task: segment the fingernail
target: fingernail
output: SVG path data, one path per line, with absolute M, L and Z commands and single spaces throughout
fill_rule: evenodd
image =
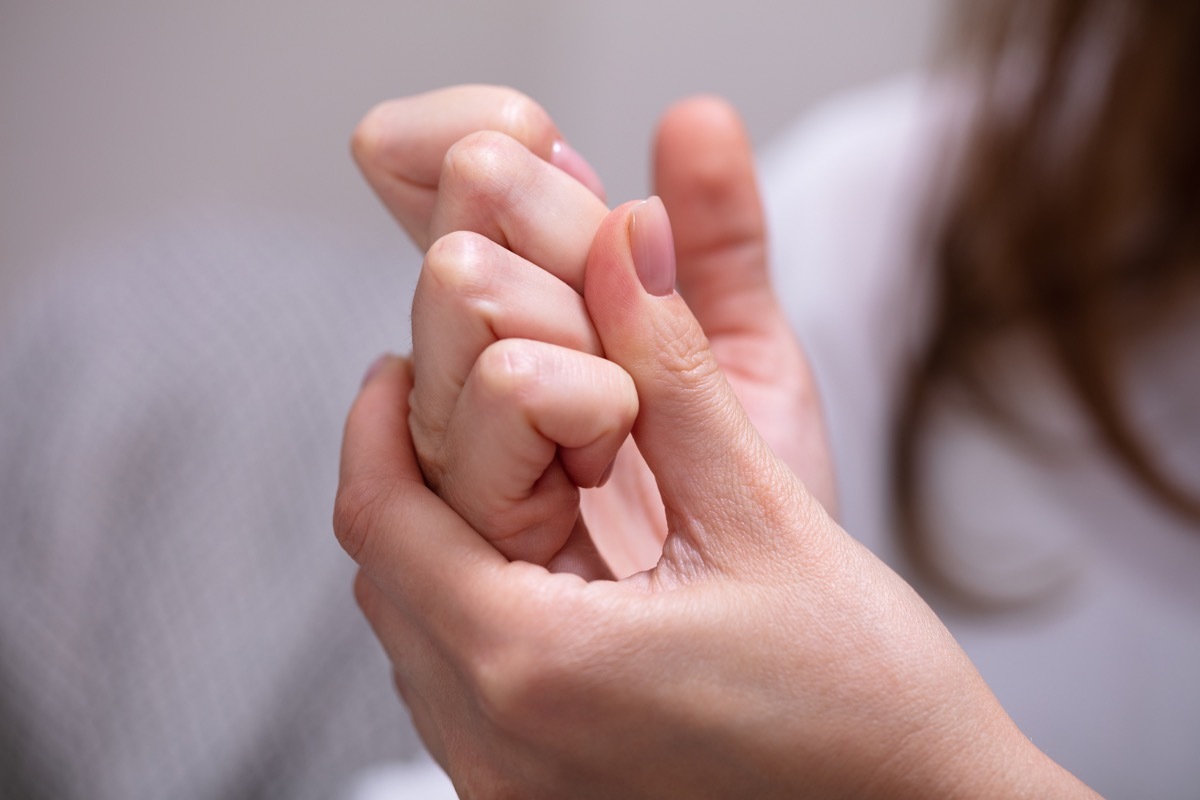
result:
M 361 386 L 364 387 L 378 374 L 391 357 L 390 354 L 385 354 L 376 358 L 367 369 L 362 379 Z
M 605 200 L 605 191 L 601 180 L 596 172 L 584 158 L 564 141 L 560 139 L 553 142 L 550 161 L 555 166 L 572 176 L 595 194 L 600 200 Z
M 645 290 L 654 296 L 666 296 L 674 291 L 676 267 L 673 239 L 670 223 L 665 207 L 659 197 L 653 196 L 633 207 L 630 217 L 629 228 L 630 245 L 636 271 Z

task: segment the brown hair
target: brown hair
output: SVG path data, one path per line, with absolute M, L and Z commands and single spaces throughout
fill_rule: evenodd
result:
M 1195 303 L 1200 266 L 1200 5 L 1196 0 L 979 0 L 961 5 L 951 59 L 978 81 L 979 102 L 942 209 L 932 247 L 935 290 L 929 339 L 916 360 L 898 406 L 892 452 L 893 486 L 903 542 L 918 573 L 934 571 L 919 501 L 921 440 L 935 395 L 952 386 L 962 390 L 986 414 L 1017 430 L 1021 426 L 988 385 L 986 364 L 992 347 L 1015 331 L 1031 335 L 1072 392 L 1099 439 L 1127 473 L 1173 511 L 1200 523 L 1200 496 L 1163 469 L 1129 418 L 1120 395 L 1129 350 L 1181 303 Z

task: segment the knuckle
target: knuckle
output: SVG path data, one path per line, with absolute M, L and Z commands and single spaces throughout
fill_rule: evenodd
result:
M 339 488 L 335 499 L 333 521 L 334 532 L 341 546 L 354 561 L 361 563 L 369 557 L 371 539 L 388 502 L 389 492 L 381 481 L 360 478 L 343 483 Z
M 523 405 L 537 389 L 543 378 L 543 365 L 537 355 L 522 340 L 506 339 L 492 343 L 480 354 L 475 367 L 477 381 L 484 396 L 492 398 L 505 398 Z
M 487 200 L 503 196 L 511 182 L 505 178 L 520 155 L 521 145 L 507 134 L 495 131 L 477 131 L 466 136 L 454 143 L 447 151 L 443 160 L 441 176 L 442 185 L 469 199 Z
M 440 288 L 457 297 L 476 298 L 490 294 L 496 270 L 490 268 L 493 243 L 483 235 L 473 232 L 460 230 L 441 236 L 428 250 L 425 259 L 425 269 Z
M 539 145 L 548 147 L 557 135 L 555 127 L 548 113 L 536 102 L 526 95 L 516 90 L 509 90 L 500 108 L 501 128 L 511 136 L 532 149 L 538 149 Z
M 549 620 L 571 619 L 578 623 L 588 614 L 581 605 L 561 596 L 548 596 L 538 601 L 521 616 L 524 624 L 488 648 L 478 651 L 467 672 L 484 717 L 499 729 L 521 737 L 546 738 L 562 723 L 570 724 L 569 717 L 581 710 L 581 706 L 589 702 L 589 686 L 595 681 L 595 646 L 599 641 L 590 630 L 600 626 L 567 623 L 551 624 Z M 563 603 L 571 606 L 572 613 L 564 614 Z
M 545 694 L 553 689 L 549 683 L 554 669 L 549 665 L 553 658 L 549 653 L 540 653 L 526 641 L 507 643 L 503 648 L 488 654 L 471 665 L 470 673 L 482 715 L 490 724 L 503 731 L 518 735 L 524 733 L 545 703 Z
M 389 101 L 380 103 L 371 108 L 358 123 L 351 135 L 350 146 L 353 159 L 361 166 L 378 162 L 386 140 L 387 121 L 392 103 Z

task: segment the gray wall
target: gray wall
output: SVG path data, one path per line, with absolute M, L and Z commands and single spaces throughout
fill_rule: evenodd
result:
M 723 92 L 744 110 L 756 141 L 761 143 L 813 100 L 829 92 L 919 64 L 935 39 L 940 0 L 741 0 L 737 2 L 628 0 L 576 3 L 543 0 L 410 2 L 283 0 L 208 0 L 188 3 L 157 0 L 4 0 L 0 17 L 0 310 L 26 275 L 55 261 L 64 249 L 136 230 L 175 208 L 254 206 L 316 216 L 368 238 L 397 236 L 350 164 L 345 143 L 356 120 L 377 100 L 457 82 L 484 81 L 514 84 L 544 102 L 569 138 L 599 169 L 614 202 L 645 194 L 649 136 L 660 108 L 676 97 L 698 91 Z

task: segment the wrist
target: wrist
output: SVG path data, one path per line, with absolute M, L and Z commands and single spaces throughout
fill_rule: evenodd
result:
M 922 797 L 1057 798 L 1098 798 L 1098 794 L 1040 750 L 1030 739 L 1023 734 L 987 689 L 989 707 L 983 714 L 959 716 L 964 722 L 949 729 L 936 746 L 940 751 L 925 754 L 925 765 L 932 770 L 923 789 L 917 793 Z

